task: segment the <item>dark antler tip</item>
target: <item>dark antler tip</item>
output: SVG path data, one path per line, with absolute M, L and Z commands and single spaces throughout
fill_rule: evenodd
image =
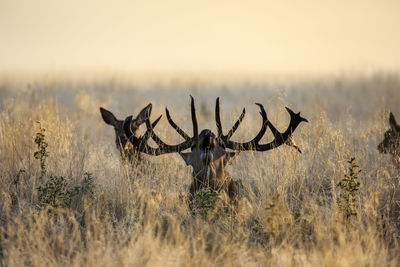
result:
M 263 114 L 261 115 L 266 114 L 265 110 L 263 105 L 259 103 L 254 103 L 259 106 L 260 110 L 260 114 Z
M 146 116 L 149 117 L 150 117 L 152 109 L 152 104 L 150 103 L 147 107 L 146 112 Z
M 161 114 L 157 119 L 153 122 L 152 127 L 155 127 L 160 120 L 162 116 Z
M 167 107 L 165 109 L 167 117 L 168 119 L 170 116 L 169 111 Z
M 191 106 L 194 107 L 194 99 L 192 95 L 190 95 L 191 99 Z

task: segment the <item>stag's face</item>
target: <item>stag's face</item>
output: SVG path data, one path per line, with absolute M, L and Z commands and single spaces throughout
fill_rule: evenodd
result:
M 390 114 L 389 119 L 390 126 L 391 128 L 387 131 L 385 132 L 384 136 L 384 140 L 378 145 L 378 149 L 380 153 L 389 153 L 393 155 L 394 156 L 399 157 L 400 155 L 400 125 L 398 125 L 394 116 L 391 112 Z
M 147 118 L 150 111 L 153 105 L 149 104 L 138 114 L 136 118 L 132 116 L 127 117 L 125 120 L 120 120 L 115 117 L 112 112 L 100 107 L 100 112 L 104 121 L 113 127 L 115 131 L 116 138 L 115 140 L 117 148 L 122 152 L 122 151 L 127 149 L 131 149 L 132 144 L 129 142 L 125 132 L 127 129 L 132 133 L 133 137 L 138 137 L 139 130 L 140 126 L 144 123 Z
M 219 147 L 217 147 L 217 142 L 214 133 L 207 129 L 201 132 L 199 136 L 198 146 L 194 145 L 194 150 L 198 150 L 199 151 L 195 151 L 200 154 L 200 158 L 201 162 L 205 165 L 209 165 L 213 161 L 214 157 L 214 153 L 216 153 L 219 149 Z
M 200 133 L 197 141 L 193 143 L 192 148 L 192 152 L 188 153 L 181 153 L 181 155 L 185 161 L 187 165 L 192 166 L 194 173 L 198 174 L 211 172 L 214 176 L 223 173 L 223 169 L 229 164 L 233 161 L 233 159 L 236 154 L 235 152 L 227 152 L 224 147 L 219 144 L 216 137 L 214 133 L 207 129 L 205 129 Z

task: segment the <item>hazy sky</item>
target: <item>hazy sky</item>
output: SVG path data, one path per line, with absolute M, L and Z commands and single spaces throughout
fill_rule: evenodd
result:
M 0 70 L 20 69 L 29 70 L 96 69 L 176 71 L 192 70 L 294 73 L 378 70 L 400 70 L 400 1 L 394 0 L 279 1 L 191 0 L 156 1 L 148 0 L 137 1 L 127 0 L 0 0 Z

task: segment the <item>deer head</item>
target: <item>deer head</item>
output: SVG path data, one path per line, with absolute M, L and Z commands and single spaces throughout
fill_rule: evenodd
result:
M 385 132 L 383 141 L 379 144 L 377 148 L 380 153 L 387 153 L 392 154 L 396 162 L 400 162 L 400 125 L 397 123 L 393 113 L 390 112 L 389 119 L 390 129 Z
M 140 137 L 138 134 L 140 126 L 146 121 L 150 115 L 152 107 L 151 103 L 144 107 L 134 119 L 133 116 L 129 116 L 124 120 L 120 120 L 115 117 L 113 113 L 101 107 L 100 108 L 100 112 L 103 119 L 109 125 L 113 126 L 115 133 L 116 138 L 115 141 L 117 148 L 120 152 L 122 159 L 129 159 L 131 162 L 134 158 L 138 159 L 140 158 L 139 149 L 138 149 Z M 125 133 L 125 132 L 129 132 L 130 140 Z M 155 124 L 159 121 L 157 120 Z
M 167 108 L 166 109 L 166 114 L 169 124 L 186 140 L 179 145 L 169 145 L 162 141 L 154 132 L 149 119 L 146 120 L 147 132 L 149 134 L 155 142 L 159 148 L 153 148 L 145 144 L 142 151 L 154 155 L 159 155 L 167 153 L 178 152 L 184 160 L 186 164 L 192 166 L 193 170 L 192 174 L 193 180 L 190 189 L 190 198 L 192 198 L 195 192 L 203 188 L 209 188 L 216 191 L 223 191 L 227 192 L 233 204 L 237 207 L 237 188 L 226 168 L 227 165 L 232 163 L 238 154 L 242 151 L 254 150 L 257 151 L 267 151 L 278 147 L 283 144 L 292 146 L 299 150 L 292 140 L 292 134 L 299 124 L 303 121 L 307 122 L 307 120 L 291 110 L 287 108 L 291 118 L 289 126 L 285 132 L 280 133 L 268 119 L 263 105 L 257 103 L 260 109 L 260 113 L 262 117 L 262 124 L 259 133 L 251 140 L 244 143 L 240 143 L 230 140 L 232 136 L 239 126 L 245 115 L 245 108 L 242 113 L 227 135 L 224 135 L 221 125 L 219 103 L 219 97 L 216 101 L 215 116 L 218 135 L 216 135 L 209 129 L 202 130 L 199 135 L 193 96 L 191 99 L 191 112 L 193 128 L 193 136 L 191 137 L 186 133 L 173 121 Z M 266 144 L 258 144 L 265 133 L 268 126 L 274 135 L 274 140 Z M 182 152 L 190 147 L 192 152 Z M 229 149 L 233 151 L 227 151 Z

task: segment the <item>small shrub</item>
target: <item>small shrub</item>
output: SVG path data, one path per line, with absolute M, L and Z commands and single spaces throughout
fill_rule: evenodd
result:
M 41 174 L 40 179 L 41 181 L 45 175 L 46 176 L 47 169 L 46 168 L 46 159 L 49 155 L 47 151 L 48 144 L 45 140 L 45 129 L 41 127 L 40 121 L 39 124 L 39 132 L 37 132 L 34 141 L 37 145 L 38 147 L 38 151 L 34 152 L 34 157 L 40 161 Z
M 44 185 L 38 187 L 39 197 L 39 206 L 42 207 L 49 205 L 55 208 L 61 207 L 64 208 L 70 208 L 73 200 L 78 194 L 82 193 L 88 195 L 89 197 L 93 197 L 94 192 L 93 177 L 91 173 L 85 173 L 84 177 L 80 183 L 76 184 L 71 184 L 62 176 L 51 175 Z
M 271 203 L 267 204 L 265 208 L 266 212 L 266 219 L 265 217 L 267 227 L 266 228 L 266 233 L 270 236 L 276 237 L 279 233 L 279 226 L 282 222 L 282 216 L 283 218 L 282 212 L 283 208 L 282 206 L 282 202 L 278 193 L 277 195 L 273 196 L 272 201 Z
M 214 190 L 206 188 L 196 192 L 192 203 L 193 207 L 193 215 L 200 215 L 202 219 L 206 220 L 211 222 L 216 220 L 222 216 L 220 215 L 225 213 L 224 212 L 228 206 L 226 202 L 219 193 Z
M 42 208 L 46 206 L 50 206 L 54 208 L 62 207 L 63 208 L 71 208 L 71 204 L 74 198 L 81 193 L 88 195 L 93 198 L 94 191 L 93 174 L 86 172 L 82 180 L 76 184 L 69 183 L 66 178 L 62 176 L 52 174 L 43 182 L 47 175 L 46 158 L 50 155 L 47 151 L 48 144 L 45 139 L 45 129 L 40 126 L 40 130 L 36 135 L 34 140 L 38 147 L 38 151 L 34 152 L 34 157 L 40 161 L 41 175 L 40 180 L 43 184 L 37 187 L 38 193 L 38 207 Z
M 84 175 L 83 179 L 81 182 L 80 192 L 81 192 L 88 195 L 88 196 L 92 198 L 94 195 L 94 179 L 93 174 L 89 172 L 85 172 Z
M 68 198 L 70 199 L 73 195 L 75 191 L 70 191 L 66 189 L 67 187 L 67 183 L 66 179 L 62 176 L 50 175 L 49 179 L 45 182 L 43 186 L 39 186 L 37 189 L 39 193 L 38 197 L 39 199 L 39 206 L 41 207 L 49 205 L 55 208 L 67 206 L 68 202 Z
M 348 221 L 352 217 L 357 216 L 356 208 L 358 196 L 360 187 L 360 183 L 357 179 L 361 171 L 355 161 L 354 156 L 347 162 L 351 165 L 348 168 L 348 173 L 344 175 L 344 177 L 340 180 L 336 186 L 340 188 L 340 191 L 338 201 L 339 209 L 343 216 L 344 220 Z
M 249 230 L 249 238 L 250 242 L 256 243 L 261 245 L 265 247 L 268 243 L 269 239 L 269 235 L 266 233 L 264 225 L 260 222 L 260 220 L 256 218 L 252 218 L 250 222 L 248 223 L 247 227 Z

